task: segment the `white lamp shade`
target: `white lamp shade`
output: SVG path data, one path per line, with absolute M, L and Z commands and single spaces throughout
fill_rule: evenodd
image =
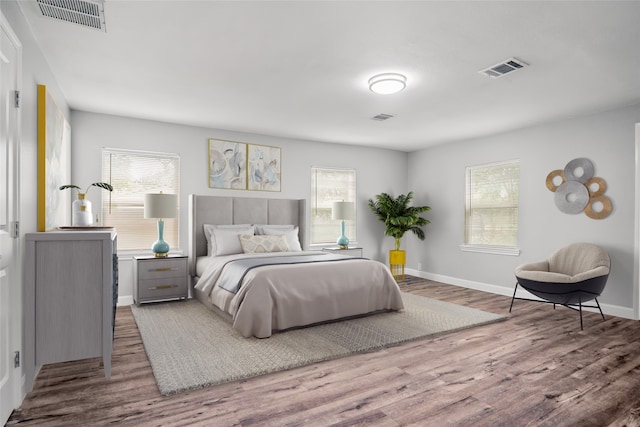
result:
M 153 193 L 144 195 L 144 218 L 175 218 L 177 213 L 177 198 L 176 194 Z
M 352 202 L 339 201 L 333 203 L 332 212 L 332 219 L 337 220 L 351 220 L 355 219 L 355 214 L 354 203 Z

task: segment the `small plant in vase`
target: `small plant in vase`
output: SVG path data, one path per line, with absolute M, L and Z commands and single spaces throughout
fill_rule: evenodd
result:
M 72 226 L 90 226 L 94 224 L 91 206 L 91 202 L 86 199 L 86 195 L 91 187 L 95 186 L 109 191 L 113 191 L 113 187 L 109 184 L 104 182 L 97 182 L 89 185 L 83 193 L 82 188 L 76 185 L 71 184 L 60 186 L 58 190 L 73 189 L 77 190 L 77 198 L 72 205 Z

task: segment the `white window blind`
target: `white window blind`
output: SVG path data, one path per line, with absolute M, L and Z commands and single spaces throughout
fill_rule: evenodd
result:
M 310 240 L 311 244 L 335 243 L 341 233 L 341 220 L 332 220 L 332 210 L 333 202 L 339 201 L 356 202 L 356 171 L 352 169 L 341 169 L 312 167 L 311 186 L 311 215 Z M 356 219 L 345 222 L 345 233 L 351 242 L 356 242 Z
M 113 192 L 104 192 L 101 211 L 104 225 L 115 227 L 118 233 L 118 250 L 133 250 L 148 251 L 158 238 L 157 219 L 144 219 L 144 194 L 163 192 L 169 194 L 176 194 L 179 202 L 180 176 L 180 157 L 176 154 L 161 153 L 104 148 L 102 156 L 102 179 L 113 186 Z M 179 218 L 165 218 L 164 223 L 164 239 L 173 250 L 179 248 Z
M 466 167 L 466 220 L 465 243 L 469 245 L 482 245 L 516 247 L 517 243 L 519 188 L 519 161 L 511 161 L 470 167 Z

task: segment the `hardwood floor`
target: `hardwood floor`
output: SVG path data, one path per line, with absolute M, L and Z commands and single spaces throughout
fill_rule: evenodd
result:
M 366 425 L 391 426 L 407 425 L 512 426 L 640 426 L 640 322 L 608 316 L 604 323 L 597 313 L 584 313 L 584 331 L 580 331 L 578 314 L 565 308 L 525 301 L 515 301 L 512 315 L 508 313 L 510 298 L 409 277 L 401 286 L 404 291 L 507 315 L 509 320 L 413 342 L 371 353 L 357 355 L 251 379 L 167 397 L 159 395 L 130 307 L 118 308 L 111 381 L 104 380 L 99 358 L 44 366 L 38 377 L 34 389 L 10 418 L 8 425 L 84 426 L 113 424 L 138 426 L 173 425 L 230 426 L 343 426 Z

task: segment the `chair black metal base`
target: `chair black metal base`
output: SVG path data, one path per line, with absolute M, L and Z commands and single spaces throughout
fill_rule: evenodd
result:
M 514 299 L 546 303 L 550 303 L 554 305 L 554 310 L 556 305 L 560 305 L 579 312 L 580 314 L 580 326 L 583 331 L 583 323 L 582 308 L 597 308 L 602 316 L 603 320 L 606 320 L 597 298 L 602 289 L 596 294 L 582 289 L 571 292 L 553 293 L 545 292 L 543 297 L 535 288 L 533 291 L 529 289 L 520 282 L 521 278 L 517 280 L 509 310 L 510 314 L 513 307 Z M 539 300 L 517 297 L 516 296 L 518 284 L 528 291 L 544 300 Z M 589 305 L 583 304 L 583 298 L 585 302 L 595 300 L 596 305 Z M 593 283 L 597 288 L 601 284 L 598 279 L 597 283 Z M 603 276 L 605 284 L 607 276 Z M 539 284 L 544 282 L 534 282 Z M 603 283 L 602 288 L 605 288 Z

